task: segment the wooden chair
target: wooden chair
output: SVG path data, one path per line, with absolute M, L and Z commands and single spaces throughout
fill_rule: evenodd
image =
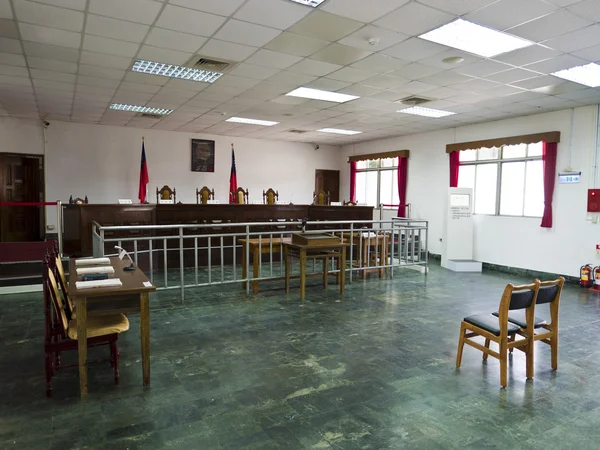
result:
M 156 192 L 156 198 L 157 203 L 159 203 L 159 199 L 162 200 L 172 200 L 175 205 L 176 201 L 176 192 L 175 188 L 171 189 L 169 186 L 165 185 L 159 190 L 157 187 Z
M 263 202 L 264 204 L 273 205 L 275 204 L 279 197 L 278 195 L 278 191 L 276 191 L 271 188 L 270 188 L 266 191 L 263 190 Z
M 72 194 L 69 199 L 69 204 L 75 204 L 79 205 L 84 204 L 88 204 L 88 197 L 86 196 L 85 195 L 84 199 L 78 197 L 74 199 L 73 198 Z
M 241 186 L 235 192 L 231 192 L 232 197 L 233 195 L 234 203 L 237 204 L 248 204 L 248 195 L 249 197 L 248 189 L 244 190 Z
M 540 284 L 540 280 L 535 280 L 532 284 L 520 286 L 507 285 L 502 296 L 497 316 L 490 314 L 482 314 L 465 317 L 461 324 L 456 363 L 457 368 L 461 366 L 462 356 L 464 344 L 467 344 L 483 352 L 483 359 L 487 360 L 488 354 L 500 360 L 500 383 L 502 387 L 507 387 L 507 363 L 509 350 L 515 348 L 525 352 L 527 360 L 526 367 L 526 375 L 528 379 L 533 378 L 533 339 L 529 337 L 533 335 L 535 306 Z M 525 309 L 526 327 L 522 328 L 508 320 L 509 311 Z M 488 347 L 491 340 L 499 345 L 498 353 Z M 485 346 L 471 339 L 478 336 L 485 337 Z M 509 336 L 515 336 L 518 332 L 523 332 L 523 339 L 509 339 Z
M 46 259 L 44 271 L 44 290 L 45 344 L 46 394 L 49 398 L 52 394 L 52 387 L 51 382 L 56 370 L 68 367 L 77 367 L 77 365 L 60 365 L 60 352 L 77 349 L 77 324 L 76 319 L 67 319 L 66 308 L 61 297 L 55 276 Z M 110 351 L 109 361 L 114 369 L 115 383 L 119 382 L 119 354 L 117 342 L 118 334 L 129 329 L 129 320 L 122 314 L 112 314 L 108 315 L 89 316 L 87 322 L 87 347 L 93 347 L 103 345 L 109 345 Z
M 313 204 L 316 205 L 329 205 L 330 203 L 330 195 L 329 191 L 326 192 L 322 191 L 318 192 L 320 193 L 314 192 L 313 195 Z
M 58 245 L 55 240 L 55 247 L 52 255 L 49 255 L 49 267 L 52 271 L 58 283 L 59 288 L 62 293 L 63 300 L 65 307 L 65 311 L 69 320 L 76 318 L 75 315 L 75 309 L 73 301 L 68 294 L 68 285 L 64 268 L 61 258 L 58 251 Z
M 210 190 L 206 185 L 199 190 L 196 187 L 196 194 L 197 204 L 207 204 L 209 199 L 210 200 L 214 200 L 214 189 Z

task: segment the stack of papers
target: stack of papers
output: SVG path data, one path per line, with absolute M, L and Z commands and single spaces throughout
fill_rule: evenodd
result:
M 78 268 L 76 269 L 77 275 L 94 274 L 112 274 L 116 272 L 112 266 L 92 266 L 94 267 L 90 267 Z
M 75 265 L 78 266 L 100 265 L 110 265 L 110 259 L 106 257 L 102 257 L 104 258 L 94 258 L 78 259 L 75 261 Z
M 85 281 L 76 281 L 76 288 L 79 289 L 95 288 L 102 287 L 121 287 L 122 283 L 120 279 L 116 278 L 99 280 Z

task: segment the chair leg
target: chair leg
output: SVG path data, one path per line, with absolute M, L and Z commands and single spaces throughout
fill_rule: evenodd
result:
M 464 346 L 465 334 L 466 330 L 463 323 L 462 325 L 461 323 L 460 333 L 457 352 L 456 363 L 456 367 L 460 367 L 461 366 L 463 350 Z
M 52 386 L 51 382 L 53 374 L 53 369 L 52 365 L 53 355 L 52 353 L 46 353 L 45 356 L 45 360 L 46 382 L 46 396 L 51 398 L 52 394 Z
M 119 383 L 120 372 L 119 371 L 119 359 L 120 355 L 119 353 L 117 340 L 110 343 L 111 362 L 111 366 L 113 366 L 114 370 L 115 380 L 115 384 Z
M 511 342 L 515 340 L 515 336 L 514 335 L 512 336 L 508 336 L 508 342 Z M 512 354 L 513 354 L 514 348 L 515 347 L 512 347 L 509 349 L 509 353 Z
M 553 370 L 557 370 L 558 368 L 558 336 L 556 330 L 555 330 L 552 337 L 550 338 L 551 348 L 551 365 Z
M 534 340 L 532 336 L 530 336 L 529 341 L 527 345 L 526 360 L 526 379 L 533 379 L 534 375 Z
M 507 365 L 508 355 L 507 342 L 503 340 L 500 344 L 500 352 L 499 350 L 500 358 L 500 383 L 502 387 L 506 388 L 507 384 Z
M 488 350 L 490 347 L 490 339 L 485 338 L 485 345 L 484 345 Z M 487 361 L 488 357 L 488 353 L 484 352 L 483 351 L 482 359 L 485 361 Z

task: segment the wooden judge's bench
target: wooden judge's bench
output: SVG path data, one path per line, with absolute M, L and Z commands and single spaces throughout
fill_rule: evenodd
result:
M 207 205 L 199 204 L 145 204 L 131 205 L 109 204 L 64 205 L 64 215 L 63 254 L 71 256 L 91 256 L 93 251 L 92 242 L 92 222 L 96 221 L 103 226 L 175 225 L 184 224 L 214 224 L 214 229 L 202 229 L 202 234 L 225 233 L 224 228 L 236 228 L 235 223 L 256 222 L 272 222 L 279 225 L 285 221 L 298 221 L 305 218 L 312 221 L 373 220 L 373 207 L 361 206 L 298 205 L 214 204 Z M 120 233 L 105 231 L 105 238 L 131 238 L 161 234 L 156 232 L 128 230 Z M 186 230 L 186 234 L 199 234 L 199 230 Z

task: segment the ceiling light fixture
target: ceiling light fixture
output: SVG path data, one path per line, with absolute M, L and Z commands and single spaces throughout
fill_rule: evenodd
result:
M 273 126 L 278 124 L 281 122 L 271 121 L 259 120 L 255 119 L 236 117 L 232 117 L 226 120 L 226 122 L 240 123 L 254 125 L 269 126 Z
M 290 0 L 292 1 L 303 5 L 310 6 L 315 8 L 325 1 L 326 0 Z
M 447 64 L 455 65 L 464 62 L 464 58 L 456 56 L 452 57 L 445 58 L 441 61 L 444 63 Z
M 328 128 L 323 128 L 316 131 L 320 132 L 329 133 L 345 135 L 353 135 L 359 134 L 363 133 L 360 131 L 356 131 L 340 129 Z
M 115 103 L 110 105 L 109 109 L 124 111 L 144 113 L 162 115 L 168 115 L 174 111 L 170 109 L 160 108 L 155 108 L 151 107 L 141 106 L 122 104 Z
M 219 72 L 215 72 L 168 64 L 142 60 L 136 60 L 132 68 L 132 72 L 137 72 L 168 77 L 201 82 L 212 83 L 222 76 L 223 74 Z
M 586 65 L 573 67 L 574 68 L 567 69 L 552 73 L 551 75 L 567 80 L 584 85 L 594 88 L 600 86 L 600 65 L 595 63 L 591 63 Z
M 415 106 L 416 107 L 405 108 L 396 112 L 402 113 L 434 118 L 439 118 L 449 116 L 457 113 L 452 112 L 434 109 Z
M 300 87 L 286 94 L 286 96 L 289 96 L 305 98 L 328 101 L 332 102 L 343 103 L 359 98 L 358 96 L 350 95 L 316 89 L 308 88 L 304 87 Z
M 458 19 L 452 22 L 419 36 L 419 38 L 458 49 L 484 57 L 491 57 L 533 45 L 533 42 L 479 25 L 462 19 Z

